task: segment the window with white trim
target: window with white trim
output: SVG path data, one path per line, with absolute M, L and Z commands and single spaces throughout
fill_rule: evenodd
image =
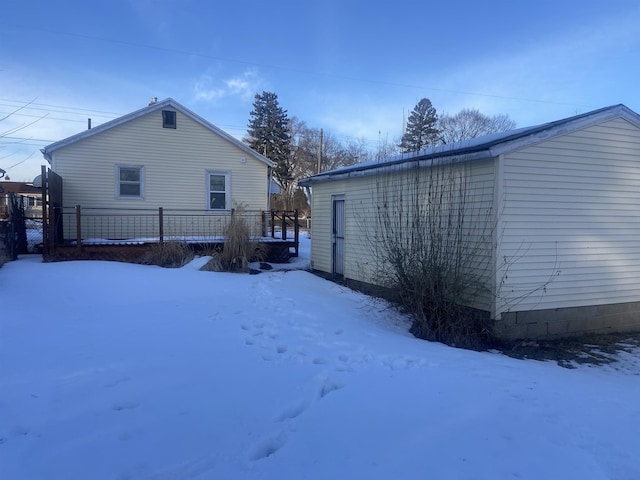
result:
M 144 198 L 144 166 L 120 165 L 116 165 L 116 196 L 120 198 Z
M 207 185 L 208 207 L 209 210 L 230 210 L 230 173 L 226 172 L 207 171 Z

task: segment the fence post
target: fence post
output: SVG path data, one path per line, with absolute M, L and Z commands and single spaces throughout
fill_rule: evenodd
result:
M 285 211 L 283 211 L 282 216 L 282 240 L 286 240 L 287 238 L 287 221 L 286 223 L 287 217 L 287 212 Z
M 43 164 L 41 167 L 42 191 L 42 215 L 43 219 L 42 224 L 42 232 L 43 260 L 48 262 L 49 256 L 49 246 L 48 237 L 49 231 L 48 226 L 50 219 L 49 220 L 48 201 L 47 203 L 48 195 L 48 186 L 47 169 Z
M 162 244 L 164 243 L 163 214 L 163 207 L 159 207 L 159 243 Z
M 275 238 L 275 211 L 273 210 L 271 210 L 271 238 Z
M 76 221 L 76 235 L 77 253 L 81 253 L 82 249 L 82 245 L 81 224 L 81 207 L 80 205 L 76 205 L 75 209 Z
M 9 223 L 9 257 L 12 261 L 17 260 L 18 255 L 17 254 L 17 244 L 15 224 L 13 220 L 10 219 L 8 223 Z
M 299 249 L 299 214 L 298 209 L 294 209 L 294 232 L 295 252 L 295 256 L 298 257 Z
M 55 251 L 55 240 L 56 242 L 55 233 L 55 229 L 58 221 L 58 217 L 56 208 L 49 204 L 50 221 L 48 238 L 49 242 L 49 252 L 50 256 L 53 256 Z

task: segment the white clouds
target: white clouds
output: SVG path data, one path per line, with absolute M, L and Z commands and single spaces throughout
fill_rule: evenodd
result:
M 204 74 L 196 82 L 193 89 L 196 100 L 211 102 L 216 102 L 228 97 L 235 97 L 245 101 L 251 100 L 263 82 L 258 74 L 257 69 L 251 68 L 234 77 L 225 79 L 220 79 L 210 73 Z

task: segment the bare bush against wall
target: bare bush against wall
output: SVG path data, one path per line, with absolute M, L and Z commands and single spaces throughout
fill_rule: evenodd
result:
M 476 348 L 491 341 L 491 334 L 485 322 L 493 295 L 492 246 L 495 227 L 493 220 L 493 178 L 476 169 L 473 162 L 463 162 L 458 157 L 446 160 L 429 160 L 382 169 L 376 178 L 373 195 L 375 231 L 367 235 L 372 253 L 377 257 L 377 282 L 391 289 L 413 317 L 412 333 L 418 337 L 450 344 Z

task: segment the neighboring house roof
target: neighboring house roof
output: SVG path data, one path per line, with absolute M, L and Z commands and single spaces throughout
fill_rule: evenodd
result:
M 6 181 L 0 181 L 0 194 L 14 193 L 27 195 L 32 194 L 36 194 L 40 195 L 43 191 L 39 188 L 34 187 L 31 183 L 22 182 Z
M 171 98 L 153 103 L 145 107 L 133 112 L 77 134 L 64 139 L 49 145 L 41 150 L 46 160 L 51 162 L 51 154 L 57 150 L 105 131 L 155 111 L 170 108 L 180 112 L 193 120 L 236 146 L 254 158 L 267 165 L 272 167 L 276 164 L 266 157 L 258 153 L 243 143 L 193 112 Z
M 640 128 L 640 115 L 623 105 L 619 104 L 575 116 L 535 126 L 521 128 L 462 141 L 452 144 L 433 147 L 417 152 L 403 154 L 378 161 L 366 162 L 322 173 L 298 181 L 299 186 L 310 186 L 315 183 L 365 175 L 375 172 L 380 169 L 427 160 L 448 159 L 452 157 L 460 157 L 460 162 L 475 159 L 491 158 L 510 152 L 600 123 L 617 118 L 623 118 Z

